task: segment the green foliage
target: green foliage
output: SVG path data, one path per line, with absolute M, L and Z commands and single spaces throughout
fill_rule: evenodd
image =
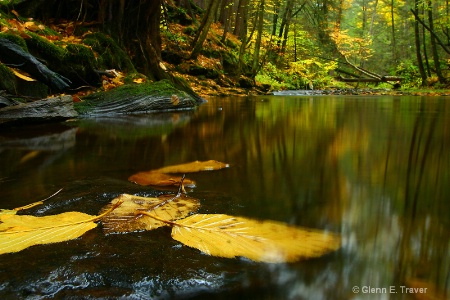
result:
M 186 37 L 180 34 L 174 33 L 168 30 L 166 30 L 161 33 L 164 34 L 169 41 L 177 43 L 185 43 L 187 42 Z M 189 26 L 188 28 L 190 28 Z
M 314 59 L 307 59 L 305 60 L 290 63 L 289 67 L 281 70 L 271 63 L 267 63 L 261 72 L 256 76 L 256 80 L 262 84 L 270 84 L 272 88 L 276 90 L 281 89 L 317 89 L 326 87 L 333 79 L 328 74 L 328 72 L 336 67 L 336 63 L 333 62 L 329 63 L 323 63 Z
M 418 87 L 422 85 L 422 82 L 418 66 L 410 60 L 405 60 L 400 63 L 397 67 L 395 71 L 395 74 L 404 78 L 402 82 L 402 86 L 408 88 L 414 87 Z

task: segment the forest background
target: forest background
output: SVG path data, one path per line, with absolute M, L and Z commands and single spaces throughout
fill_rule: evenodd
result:
M 151 81 L 169 78 L 182 85 L 188 86 L 201 95 L 240 93 L 253 89 L 259 92 L 284 89 L 319 89 L 348 86 L 344 81 L 351 78 L 353 88 L 373 81 L 381 88 L 398 88 L 400 81 L 402 88 L 408 89 L 426 86 L 441 89 L 448 88 L 450 61 L 450 6 L 448 0 L 317 0 L 102 0 L 19 0 L 11 1 L 1 0 L 1 36 L 11 39 L 11 35 L 21 36 L 32 53 L 33 39 L 38 35 L 65 50 L 80 53 L 80 45 L 93 52 L 96 69 L 114 69 L 127 74 L 139 74 Z M 102 44 L 99 37 L 93 43 L 92 36 L 101 32 L 109 42 Z M 124 51 L 110 51 L 107 58 L 105 52 L 117 46 Z M 103 83 L 98 80 L 88 85 L 98 86 Z

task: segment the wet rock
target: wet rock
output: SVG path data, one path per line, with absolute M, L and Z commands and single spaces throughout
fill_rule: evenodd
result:
M 26 103 L 22 103 L 17 105 L 8 106 L 0 109 L 0 125 L 8 124 L 29 123 L 38 123 L 54 121 L 60 121 L 72 118 L 77 117 L 78 113 L 74 109 L 72 96 L 68 95 L 44 99 Z
M 13 105 L 17 105 L 18 103 L 13 100 L 8 98 L 9 97 L 5 97 L 1 95 L 0 96 L 0 108 L 1 108 Z

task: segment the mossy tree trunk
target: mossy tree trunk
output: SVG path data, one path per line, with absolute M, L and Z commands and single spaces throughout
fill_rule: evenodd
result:
M 131 55 L 138 70 L 156 81 L 169 78 L 169 76 L 162 67 L 160 25 L 162 0 L 102 0 L 99 5 L 98 20 L 104 25 L 104 29 L 119 39 L 119 43 L 129 50 Z
M 20 3 L 19 13 L 27 17 L 34 17 L 43 21 L 54 19 L 64 19 L 74 21 L 81 21 L 88 22 L 97 21 L 102 24 L 102 30 L 110 35 L 124 48 L 128 49 L 129 53 L 133 60 L 135 65 L 140 72 L 155 80 L 167 79 L 170 75 L 162 68 L 160 25 L 162 0 L 75 0 L 71 1 L 63 0 L 25 0 Z

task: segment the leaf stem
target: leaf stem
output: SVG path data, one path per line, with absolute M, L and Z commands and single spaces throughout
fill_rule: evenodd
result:
M 44 202 L 45 201 L 53 197 L 63 190 L 63 188 L 59 189 L 59 190 L 48 197 L 44 199 L 27 205 L 16 208 L 15 208 L 12 210 L 18 211 L 28 209 L 33 207 L 39 205 L 43 204 Z

